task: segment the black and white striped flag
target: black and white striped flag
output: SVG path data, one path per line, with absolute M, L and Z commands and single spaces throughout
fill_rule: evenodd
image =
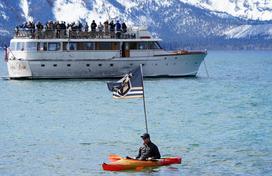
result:
M 113 98 L 121 99 L 128 98 L 142 98 L 143 96 L 143 80 L 142 69 L 140 65 L 138 68 L 131 72 L 125 75 L 123 78 L 116 82 L 109 82 L 107 83 L 109 91 L 113 92 Z

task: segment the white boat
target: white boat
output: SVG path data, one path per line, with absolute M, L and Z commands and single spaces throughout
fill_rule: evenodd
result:
M 14 79 L 19 79 L 26 78 L 30 79 L 57 78 L 105 78 L 120 77 L 142 64 L 145 77 L 162 77 L 167 76 L 171 77 L 190 76 L 196 76 L 198 72 L 199 68 L 207 53 L 206 51 L 187 51 L 183 50 L 174 52 L 164 50 L 159 43 L 162 40 L 158 38 L 153 38 L 151 34 L 145 29 L 138 29 L 136 30 L 130 30 L 125 33 L 121 33 L 117 35 L 114 33 L 109 33 L 69 31 L 66 36 L 63 32 L 57 36 L 55 31 L 42 31 L 37 34 L 27 31 L 19 31 L 10 42 L 10 46 L 7 51 L 7 62 L 9 78 Z

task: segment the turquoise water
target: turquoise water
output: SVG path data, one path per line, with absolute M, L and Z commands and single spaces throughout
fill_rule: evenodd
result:
M 163 156 L 183 156 L 183 164 L 159 168 L 142 172 L 128 172 L 116 173 L 104 172 L 101 168 L 101 163 L 106 162 L 108 154 L 135 155 L 142 142 L 139 136 L 145 131 L 142 103 L 141 99 L 127 100 L 113 100 L 106 86 L 106 80 L 38 80 L 32 81 L 0 80 L 0 176 L 11 176 L 18 175 L 22 176 L 37 175 L 47 176 L 62 175 L 75 175 L 79 176 L 92 175 L 196 175 L 240 175 L 253 176 L 257 175 L 268 176 L 272 174 L 272 51 L 210 51 L 206 61 L 210 77 L 208 79 L 202 64 L 198 78 L 150 79 L 145 80 L 146 99 L 148 114 L 149 128 L 152 140 L 158 145 Z M 2 76 L 8 75 L 2 58 L 0 64 L 0 72 Z

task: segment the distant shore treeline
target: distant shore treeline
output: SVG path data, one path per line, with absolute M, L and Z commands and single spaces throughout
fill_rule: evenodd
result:
M 272 50 L 272 39 L 270 40 L 259 40 L 258 38 L 242 39 L 230 39 L 208 38 L 206 39 L 191 39 L 175 40 L 168 42 L 165 41 L 160 44 L 164 47 L 171 50 L 184 49 L 196 50 L 200 49 L 219 50 L 225 49 L 230 50 Z

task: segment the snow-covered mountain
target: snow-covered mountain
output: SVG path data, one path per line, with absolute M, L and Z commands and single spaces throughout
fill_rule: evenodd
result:
M 236 39 L 242 38 L 246 38 L 252 36 L 267 36 L 267 39 L 272 39 L 272 24 L 265 24 L 267 25 L 261 24 L 263 25 L 242 25 L 234 27 L 230 27 L 228 30 L 224 31 L 224 36 L 226 36 L 228 38 L 238 38 Z
M 221 14 L 224 13 L 237 17 L 254 20 L 272 20 L 272 0 L 178 0 L 181 2 L 187 3 L 203 9 L 207 9 L 215 13 Z M 123 8 L 127 10 L 133 9 L 137 9 L 139 4 L 146 4 L 150 2 L 155 4 L 159 7 L 165 7 L 170 6 L 174 7 L 179 2 L 171 0 L 155 0 L 151 1 L 137 0 L 116 0 L 112 1 L 100 0 L 87 0 L 83 1 L 77 0 L 69 0 L 71 1 L 63 0 L 56 0 L 55 7 L 55 13 L 58 18 L 66 19 L 68 16 L 62 13 L 68 11 L 72 9 L 82 9 L 82 11 L 75 11 L 75 16 L 82 16 L 87 17 L 90 15 L 97 15 L 97 13 L 88 11 L 90 8 L 97 9 L 96 12 L 100 12 L 98 16 L 105 17 L 108 15 L 107 13 L 102 15 L 100 13 L 104 11 L 100 9 L 102 8 L 111 9 L 114 10 L 110 12 L 111 15 L 116 14 L 116 6 L 120 11 L 119 7 Z
M 272 20 L 272 2 L 267 0 L 220 0 L 220 2 L 215 0 L 124 0 L 11 0 L 0 0 L 0 36 L 4 38 L 11 35 L 14 27 L 18 24 L 26 20 L 40 21 L 44 22 L 52 19 L 69 22 L 81 20 L 89 23 L 95 19 L 98 23 L 110 18 L 125 21 L 132 26 L 137 25 L 147 25 L 154 34 L 159 36 L 166 41 L 170 41 L 185 47 L 194 46 L 197 42 L 200 46 L 217 45 L 223 41 L 229 41 L 234 42 L 237 40 L 243 41 L 252 39 L 260 41 L 272 39 L 272 21 L 263 21 L 266 20 Z
M 208 9 L 215 12 L 220 12 L 220 13 L 224 12 L 233 16 L 239 17 L 247 19 L 258 20 L 272 20 L 272 1 L 270 0 L 180 0 L 183 2 L 191 4 L 201 8 Z

